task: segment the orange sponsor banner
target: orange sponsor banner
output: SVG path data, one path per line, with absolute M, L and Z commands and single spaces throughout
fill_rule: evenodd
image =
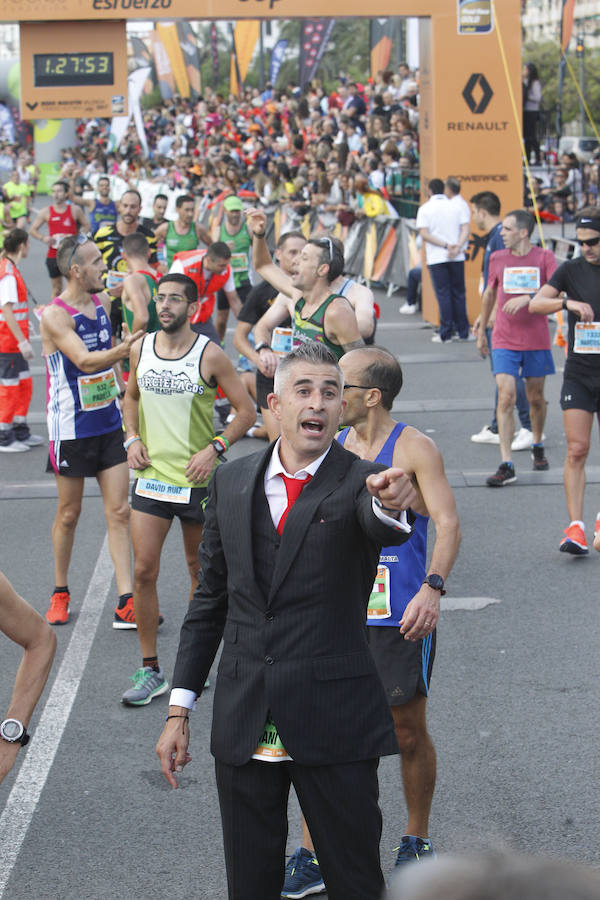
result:
M 260 20 L 238 21 L 235 26 L 234 37 L 239 71 L 242 82 L 245 80 L 259 37 L 260 27 Z
M 179 95 L 183 98 L 189 98 L 190 94 L 190 86 L 185 63 L 181 50 L 177 30 L 175 23 L 158 23 L 156 26 L 156 31 L 164 47 L 169 60 L 171 69 Z

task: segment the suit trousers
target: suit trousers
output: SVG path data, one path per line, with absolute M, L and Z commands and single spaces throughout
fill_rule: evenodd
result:
M 284 878 L 288 827 L 287 814 L 289 787 L 293 784 L 312 837 L 329 900 L 380 900 L 384 889 L 379 850 L 383 819 L 378 804 L 378 759 L 345 764 L 305 766 L 292 762 L 269 763 L 251 760 L 243 766 L 235 767 L 216 761 L 216 776 L 221 812 L 229 893 L 229 900 L 279 900 Z
M 428 266 L 429 271 L 439 308 L 440 322 L 440 336 L 443 341 L 449 340 L 454 329 L 458 330 L 459 337 L 465 339 L 469 333 L 469 324 L 466 312 L 466 297 L 464 267 L 464 261 L 450 261 Z

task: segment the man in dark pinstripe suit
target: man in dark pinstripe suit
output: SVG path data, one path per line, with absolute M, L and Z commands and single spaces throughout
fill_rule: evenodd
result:
M 384 884 L 378 855 L 381 830 L 377 776 L 378 757 L 398 752 L 389 706 L 367 644 L 365 615 L 381 546 L 409 539 L 415 490 L 404 472 L 360 460 L 333 441 L 342 414 L 342 375 L 332 354 L 318 342 L 301 346 L 280 363 L 268 405 L 281 425 L 282 438 L 266 450 L 219 468 L 209 489 L 199 584 L 182 627 L 168 718 L 157 747 L 164 775 L 175 788 L 176 776 L 189 761 L 189 712 L 201 691 L 222 638 L 224 643 L 215 690 L 211 747 L 216 763 L 230 900 L 278 900 L 283 885 L 289 786 L 293 783 L 309 825 L 330 900 L 379 900 Z M 289 483 L 306 479 L 306 486 L 291 509 Z

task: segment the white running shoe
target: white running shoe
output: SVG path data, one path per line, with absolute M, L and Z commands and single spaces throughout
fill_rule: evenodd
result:
M 416 304 L 408 304 L 406 301 L 399 309 L 399 313 L 403 315 L 412 315 L 417 312 L 417 308 Z
M 471 436 L 471 441 L 476 443 L 498 445 L 500 442 L 498 433 L 492 431 L 490 426 L 486 425 L 481 430 L 481 431 Z
M 511 448 L 512 452 L 531 449 L 533 441 L 533 435 L 532 431 L 522 427 L 515 435 L 512 442 Z
M 0 444 L 0 452 L 11 453 L 24 452 L 29 450 L 31 448 L 23 442 L 17 441 L 15 440 L 8 444 Z

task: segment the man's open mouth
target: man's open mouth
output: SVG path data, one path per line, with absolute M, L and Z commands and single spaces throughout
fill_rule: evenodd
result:
M 319 434 L 323 432 L 324 427 L 324 423 L 322 421 L 314 419 L 316 420 L 307 420 L 302 423 L 302 429 L 311 433 Z

